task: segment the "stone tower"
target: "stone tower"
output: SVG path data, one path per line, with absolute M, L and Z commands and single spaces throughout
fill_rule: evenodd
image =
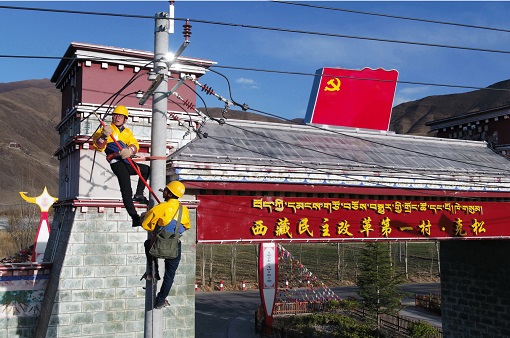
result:
M 127 125 L 141 144 L 139 154 L 150 155 L 151 135 L 151 100 L 140 108 L 136 92 L 146 90 L 151 83 L 148 79 L 154 55 L 150 52 L 72 42 L 51 79 L 62 93 L 62 107 L 61 120 L 56 128 L 60 135 L 60 146 L 55 154 L 60 162 L 60 175 L 58 201 L 55 205 L 55 214 L 43 261 L 53 264 L 36 331 L 36 337 L 82 337 L 91 335 L 105 337 L 141 337 L 144 331 L 145 281 L 139 281 L 145 270 L 145 258 L 143 245 L 148 233 L 140 228 L 132 228 L 130 219 L 123 205 L 117 181 L 103 153 L 95 152 L 91 145 L 91 135 L 99 125 L 99 118 L 109 123 L 111 111 L 119 103 L 129 108 L 130 116 Z M 171 307 L 163 309 L 164 337 L 194 337 L 194 304 L 196 213 L 194 197 L 185 195 L 182 202 L 190 208 L 191 228 L 182 238 L 183 255 L 170 296 Z M 199 120 L 197 113 L 182 111 L 182 106 L 169 101 L 168 110 L 172 118 L 167 118 L 167 156 L 196 137 L 177 120 L 183 116 L 190 127 Z M 200 77 L 211 62 L 180 57 L 170 70 L 170 79 L 177 79 L 183 73 Z M 194 84 L 190 82 L 179 90 L 180 96 L 191 103 L 195 104 Z M 140 214 L 147 209 L 145 205 L 134 203 Z M 132 176 L 132 185 L 136 184 L 138 177 Z M 174 317 L 180 317 L 178 327 Z

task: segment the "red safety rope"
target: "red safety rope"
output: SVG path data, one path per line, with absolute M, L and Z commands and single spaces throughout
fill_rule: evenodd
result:
M 158 203 L 160 203 L 160 201 L 153 190 L 151 188 L 141 174 L 141 173 L 138 167 L 130 157 L 127 158 L 127 159 L 132 168 L 133 168 L 146 187 L 147 187 L 149 191 Z M 119 142 L 112 136 L 114 135 L 110 135 L 112 141 L 116 144 L 119 149 L 123 149 L 123 148 Z M 103 129 L 106 125 L 99 117 L 95 112 L 93 112 L 94 114 L 98 119 Z

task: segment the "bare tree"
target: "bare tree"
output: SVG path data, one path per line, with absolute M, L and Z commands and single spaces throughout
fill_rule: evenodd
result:
M 337 280 L 342 281 L 343 281 L 344 277 L 344 273 L 345 269 L 347 266 L 345 262 L 345 246 L 341 243 L 337 243 Z
M 237 253 L 237 248 L 236 244 L 231 244 L 231 262 L 230 266 L 231 284 L 233 286 L 235 286 L 237 282 L 236 279 L 236 273 Z
M 205 245 L 199 245 L 201 244 L 197 245 L 197 246 L 201 261 L 200 262 L 201 270 L 200 276 L 201 274 L 201 285 L 205 285 L 205 277 L 206 257 L 206 250 Z
M 355 273 L 354 278 L 355 282 L 358 278 L 359 268 L 359 263 L 358 258 L 359 258 L 357 254 L 353 255 L 353 262 L 355 267 L 354 271 Z
M 406 240 L 405 245 L 405 278 L 408 279 L 409 279 L 408 262 L 408 243 Z
M 213 245 L 210 245 L 210 251 L 209 268 L 209 287 L 213 287 L 213 262 L 214 264 L 213 256 L 214 254 L 213 249 Z
M 318 243 L 316 243 L 314 244 L 315 248 L 315 256 L 316 260 L 315 262 L 316 266 L 315 267 L 315 271 L 320 271 L 323 264 L 322 259 L 322 250 L 321 249 L 324 244 Z
M 435 265 L 434 261 L 436 248 L 432 246 L 430 246 L 428 250 L 429 250 L 431 260 L 430 262 L 430 266 L 429 273 L 431 277 L 433 276 L 434 266 Z
M 441 271 L 440 256 L 440 245 L 439 241 L 436 240 L 435 243 L 436 250 L 438 263 L 438 273 L 439 277 L 441 275 Z
M 34 244 L 36 234 L 40 218 L 40 210 L 37 205 L 29 204 L 21 204 L 18 208 L 7 212 L 8 224 L 7 231 L 10 235 L 16 252 L 25 249 Z

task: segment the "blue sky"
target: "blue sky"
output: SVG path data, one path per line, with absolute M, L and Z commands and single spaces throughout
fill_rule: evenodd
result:
M 304 4 L 329 7 L 343 10 L 321 9 L 267 1 L 175 1 L 175 18 L 189 18 L 192 26 L 191 43 L 182 55 L 214 61 L 219 66 L 297 73 L 302 75 L 222 68 L 213 68 L 229 79 L 233 98 L 238 102 L 247 104 L 251 108 L 286 118 L 305 117 L 315 70 L 324 67 L 338 67 L 351 69 L 372 68 L 397 69 L 399 75 L 394 104 L 434 95 L 451 94 L 474 90 L 454 86 L 484 87 L 510 78 L 510 33 L 392 18 L 386 16 L 395 16 L 456 23 L 510 30 L 510 2 L 441 1 L 421 2 L 354 1 L 298 2 Z M 150 51 L 154 49 L 154 19 L 148 19 L 19 10 L 0 8 L 1 64 L 0 82 L 11 82 L 32 79 L 51 78 L 59 60 L 14 58 L 10 55 L 62 56 L 71 42 L 82 42 Z M 169 1 L 13 1 L 0 1 L 0 6 L 12 6 L 148 16 L 169 11 Z M 201 82 L 210 86 L 220 95 L 228 97 L 228 89 L 225 79 L 211 72 L 201 78 Z M 182 29 L 183 21 L 175 21 L 175 34 L 169 35 L 170 49 L 175 51 L 183 42 Z M 466 47 L 493 51 L 468 50 L 378 41 L 373 40 L 394 40 L 424 44 Z M 304 34 L 262 29 L 245 28 L 241 25 L 325 33 L 323 34 Z M 223 106 L 217 99 L 199 92 L 210 107 Z M 384 14 L 386 17 L 346 12 L 345 10 Z M 229 25 L 194 22 L 194 20 L 225 23 Z

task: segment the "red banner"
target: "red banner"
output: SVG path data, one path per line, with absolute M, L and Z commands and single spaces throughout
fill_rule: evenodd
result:
M 353 70 L 337 68 L 324 68 L 317 71 L 304 123 L 309 123 L 382 130 L 388 130 L 398 75 L 396 70 L 373 69 L 367 68 L 360 70 Z
M 200 243 L 212 242 L 217 243 L 233 241 L 240 242 L 267 242 L 271 241 L 286 242 L 304 241 L 310 242 L 349 241 L 455 239 L 510 238 L 510 202 L 459 202 L 340 199 L 282 197 L 230 196 L 198 195 L 197 238 Z

